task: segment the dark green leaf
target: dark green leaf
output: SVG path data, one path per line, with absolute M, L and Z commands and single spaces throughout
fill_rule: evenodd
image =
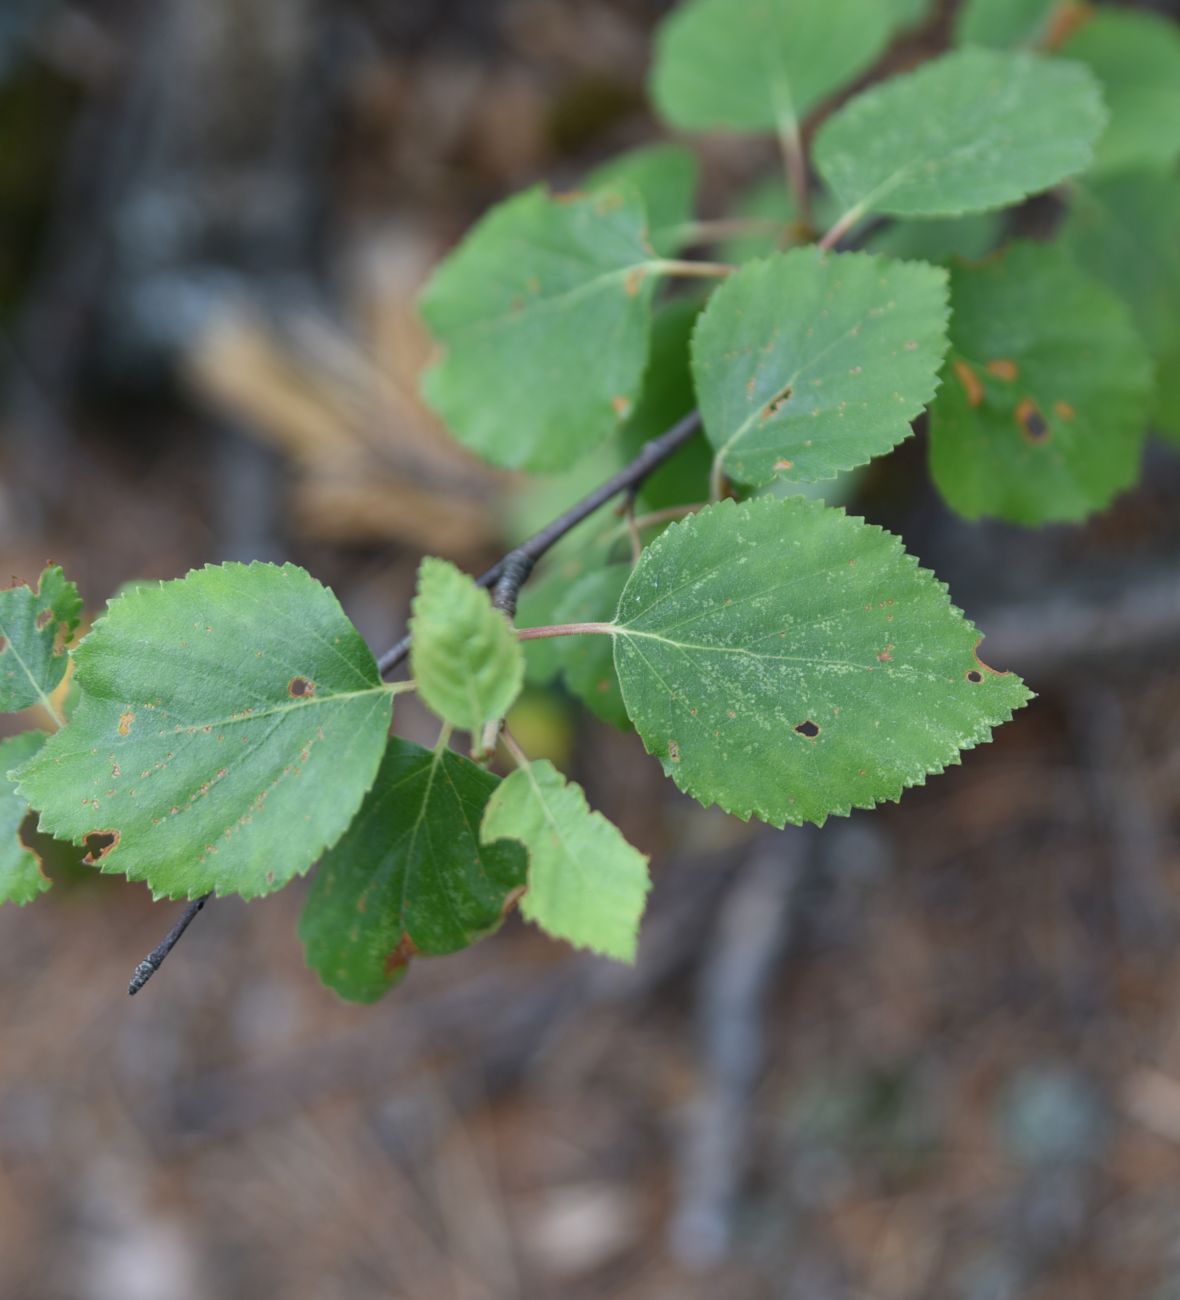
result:
M 80 619 L 82 603 L 75 586 L 66 580 L 60 567 L 50 566 L 42 573 L 36 590 L 21 583 L 0 591 L 0 712 L 15 712 L 39 703 L 56 719 L 50 696 L 63 679 L 68 663 L 67 648 L 72 640 Z
M 20 830 L 28 812 L 28 804 L 17 792 L 6 774 L 36 754 L 46 740 L 45 732 L 28 731 L 0 742 L 0 905 L 10 902 L 23 907 L 52 886 L 43 873 L 38 858 L 20 839 Z
M 443 747 L 432 751 L 395 737 L 390 739 L 377 778 L 348 832 L 325 857 L 317 871 L 299 926 L 309 963 L 327 984 L 346 999 L 373 1002 L 402 978 L 412 955 L 444 955 L 466 947 L 497 927 L 514 893 L 524 885 L 526 858 L 516 844 L 479 845 L 479 827 L 486 803 L 500 779 Z
M 622 699 L 614 666 L 611 639 L 603 636 L 552 637 L 558 647 L 558 659 L 567 686 L 599 719 L 622 729 L 630 730 L 630 724 Z M 588 573 L 572 585 L 554 610 L 554 623 L 608 622 L 614 618 L 622 591 L 632 571 L 628 564 L 613 564 Z

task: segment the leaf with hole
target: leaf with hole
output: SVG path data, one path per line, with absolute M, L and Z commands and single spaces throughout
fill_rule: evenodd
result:
M 57 717 L 50 697 L 64 677 L 68 664 L 67 649 L 79 624 L 82 605 L 76 586 L 66 579 L 60 566 L 49 566 L 42 573 L 36 590 L 19 583 L 0 591 L 0 712 L 15 712 L 37 704 L 44 706 L 52 717 Z
M 956 267 L 952 272 L 951 346 L 944 383 L 930 411 L 930 466 L 936 483 L 949 505 L 969 519 L 988 516 L 1028 525 L 1079 519 L 1107 505 L 1137 477 L 1152 388 L 1151 362 L 1123 306 L 1109 291 L 1077 269 L 1058 247 L 1028 243 L 1013 245 L 1004 256 L 983 265 Z
M 511 773 L 492 794 L 484 813 L 480 838 L 489 846 L 505 840 L 521 842 L 529 856 L 527 889 L 519 905 L 523 916 L 553 936 L 621 961 L 634 961 L 639 927 L 649 887 L 647 858 L 632 847 L 605 817 L 589 809 L 581 787 L 565 780 L 550 762 L 540 759 Z
M 648 751 L 659 757 L 678 786 L 702 803 L 773 824 L 815 822 L 899 797 L 903 791 L 958 760 L 960 751 L 982 742 L 1030 696 L 1017 676 L 988 669 L 975 655 L 980 634 L 948 601 L 946 588 L 905 553 L 898 538 L 831 508 L 796 497 L 720 503 L 668 529 L 645 550 L 622 596 L 613 636 L 616 665 L 627 710 Z
M 423 700 L 443 721 L 468 732 L 477 732 L 486 724 L 504 716 L 519 693 L 523 680 L 523 658 L 510 622 L 503 612 L 494 608 L 489 594 L 447 561 L 427 557 L 420 566 L 418 590 L 412 604 L 411 631 L 411 669 Z
M 19 794 L 7 774 L 37 753 L 46 740 L 45 732 L 28 731 L 0 742 L 0 905 L 12 903 L 23 907 L 52 886 L 44 874 L 37 856 L 20 839 L 20 829 L 29 811 L 27 802 Z
M 657 111 L 670 125 L 687 130 L 706 130 L 718 127 L 750 132 L 779 130 L 791 134 L 811 110 L 870 67 L 887 44 L 893 22 L 887 6 L 879 0 L 828 0 L 821 8 L 811 0 L 692 0 L 674 9 L 658 30 L 650 89 Z
M 1086 64 L 1101 83 L 1111 119 L 1097 146 L 1091 174 L 1107 174 L 1138 167 L 1173 168 L 1180 156 L 1180 35 L 1175 21 L 1153 13 L 1099 10 L 1063 45 L 1062 55 Z
M 800 483 L 826 479 L 887 451 L 910 434 L 910 423 L 933 397 L 946 344 L 947 296 L 945 271 L 918 263 L 903 263 L 859 253 L 828 255 L 809 247 L 745 265 L 716 291 L 701 317 L 693 337 L 693 370 L 705 429 L 723 471 L 740 484 L 764 485 L 779 477 Z
M 524 886 L 526 858 L 517 844 L 480 845 L 479 830 L 484 808 L 500 779 L 444 747 L 430 751 L 401 738 L 390 738 L 378 775 L 349 830 L 326 855 L 317 870 L 298 928 L 310 963 L 327 985 L 348 1000 L 374 1002 L 402 978 L 413 955 L 443 955 L 463 949 L 497 928 L 513 897 Z
M 967 48 L 940 57 L 911 72 L 874 86 L 846 104 L 820 128 L 813 147 L 817 169 L 851 219 L 871 213 L 901 216 L 951 216 L 1007 206 L 1087 169 L 1106 119 L 1099 86 L 1091 73 L 1080 65 L 1029 53 Z
M 653 287 L 662 266 L 646 239 L 647 218 L 639 194 L 612 192 L 555 199 L 538 186 L 495 207 L 436 271 L 420 300 L 423 316 L 442 349 L 442 358 L 425 376 L 424 394 L 462 443 L 491 462 L 508 467 L 548 471 L 569 467 L 620 427 L 638 395 L 646 363 Z
M 1156 398 L 1152 420 L 1155 427 L 1177 441 L 1180 435 L 1180 179 L 1164 173 L 1145 171 L 1078 183 L 1061 232 L 1061 242 L 1079 266 L 1125 302 L 1156 364 Z
M 686 241 L 686 233 L 692 220 L 695 194 L 699 178 L 697 162 L 691 151 L 679 145 L 657 144 L 636 149 L 613 158 L 596 169 L 585 178 L 584 187 L 590 193 L 631 188 L 637 191 L 643 202 L 647 218 L 650 244 L 660 256 L 672 256 Z
M 193 571 L 181 580 L 142 586 L 116 598 L 74 654 L 80 701 L 69 725 L 18 771 L 20 793 L 40 814 L 41 830 L 87 848 L 100 870 L 147 882 L 156 897 L 193 897 L 210 891 L 253 897 L 271 892 L 306 870 L 346 829 L 377 772 L 391 715 L 391 690 L 381 683 L 373 656 L 330 592 L 297 566 L 226 564 Z

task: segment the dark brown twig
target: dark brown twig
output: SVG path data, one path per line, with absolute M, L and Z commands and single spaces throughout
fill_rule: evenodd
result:
M 189 903 L 181 917 L 161 942 L 136 968 L 129 984 L 128 992 L 132 997 L 145 986 L 167 957 L 193 920 L 212 896 L 211 892 Z

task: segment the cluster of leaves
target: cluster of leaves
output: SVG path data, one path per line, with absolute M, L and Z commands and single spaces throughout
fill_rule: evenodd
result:
M 687 0 L 657 35 L 651 98 L 671 128 L 775 135 L 791 182 L 759 187 L 721 224 L 695 216 L 696 159 L 683 144 L 654 145 L 610 162 L 567 196 L 536 187 L 494 208 L 434 274 L 421 306 L 441 349 L 425 393 L 462 442 L 494 464 L 546 473 L 576 468 L 609 443 L 623 457 L 695 408 L 704 433 L 641 488 L 630 563 L 618 562 L 612 540 L 579 535 L 525 593 L 516 621 L 447 561 L 424 560 L 412 612 L 411 680 L 390 684 L 331 593 L 294 566 L 222 565 L 119 595 L 74 651 L 68 725 L 4 742 L 0 791 L 0 901 L 26 902 L 47 885 L 18 831 L 30 807 L 46 833 L 87 847 L 97 868 L 147 882 L 156 896 L 263 895 L 320 862 L 300 928 L 312 966 L 343 996 L 370 1001 L 398 981 L 414 954 L 448 954 L 496 928 L 511 907 L 555 936 L 623 960 L 633 957 L 648 884 L 646 861 L 552 764 L 529 760 L 505 733 L 510 775 L 489 770 L 503 723 L 525 681 L 558 676 L 603 719 L 633 729 L 678 787 L 704 804 L 780 826 L 876 806 L 954 763 L 1030 697 L 1020 679 L 979 662 L 977 632 L 894 537 L 803 492 L 892 450 L 928 411 L 932 476 L 959 512 L 1029 524 L 1085 517 L 1133 481 L 1149 426 L 1180 440 L 1180 103 L 1180 37 L 1163 19 L 1031 0 L 971 0 L 959 14 L 956 49 L 859 93 L 828 115 L 805 151 L 805 120 L 872 67 L 898 29 L 923 17 L 916 0 Z M 57 724 L 66 657 L 81 605 L 58 569 L 46 570 L 39 588 L 0 592 L 0 709 L 42 705 Z M 1065 213 L 1053 242 L 1007 241 L 1003 210 L 1052 189 Z M 415 689 L 442 724 L 433 750 L 389 734 L 396 695 Z M 471 736 L 470 759 L 450 747 L 454 731 Z

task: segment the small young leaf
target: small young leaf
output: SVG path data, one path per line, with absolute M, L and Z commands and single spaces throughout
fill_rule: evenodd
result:
M 1061 0 L 966 0 L 956 16 L 955 37 L 959 44 L 1007 49 L 1022 45 L 1033 46 L 1040 45 L 1049 33 L 1054 13 L 1061 8 Z
M 639 927 L 649 886 L 646 856 L 634 849 L 605 817 L 589 809 L 581 787 L 565 780 L 548 761 L 535 761 L 511 773 L 491 796 L 484 814 L 480 839 L 488 846 L 502 840 L 520 841 L 529 855 L 528 886 L 519 906 L 523 915 L 553 936 L 621 961 L 634 961 Z
M 1092 74 L 1079 65 L 1023 52 L 1006 53 L 967 47 L 863 92 L 832 116 L 817 133 L 814 149 L 816 167 L 850 214 L 878 213 L 902 216 L 950 216 L 1006 206 L 1086 169 L 1105 121 L 1100 89 Z
M 431 751 L 395 737 L 390 739 L 378 775 L 354 822 L 318 867 L 299 927 L 309 963 L 328 986 L 350 1001 L 373 1002 L 401 979 L 413 954 L 440 955 L 458 951 L 497 928 L 514 892 L 524 885 L 526 858 L 516 844 L 479 845 L 479 827 L 484 808 L 500 779 L 444 747 Z
M 1109 125 L 1097 144 L 1092 173 L 1108 173 L 1138 167 L 1172 168 L 1180 157 L 1180 37 L 1175 20 L 1151 13 L 1099 10 L 1063 45 L 1062 54 L 1090 66 L 1103 88 L 1110 115 Z
M 679 145 L 660 144 L 639 148 L 612 159 L 595 170 L 585 179 L 584 188 L 593 193 L 633 187 L 641 196 L 647 216 L 650 244 L 657 254 L 670 257 L 685 243 L 684 233 L 693 216 L 694 199 L 699 177 L 697 162 L 691 151 Z
M 980 635 L 947 600 L 946 588 L 904 552 L 898 538 L 831 508 L 797 497 L 721 503 L 671 527 L 645 550 L 623 594 L 614 638 L 616 664 L 627 710 L 649 752 L 658 756 L 681 790 L 743 818 L 755 816 L 774 825 L 815 821 L 891 799 L 959 759 L 959 751 L 980 743 L 1030 697 L 1019 678 L 987 668 L 974 654 Z
M 611 639 L 605 636 L 572 636 L 553 639 L 558 647 L 558 658 L 567 687 L 598 718 L 621 729 L 630 730 L 630 724 L 622 699 L 614 666 Z M 588 573 L 568 588 L 564 598 L 554 610 L 554 622 L 561 623 L 604 622 L 614 618 L 621 593 L 630 575 L 630 565 L 613 564 Z
M 980 266 L 953 269 L 951 347 L 944 382 L 930 412 L 930 461 L 933 478 L 949 505 L 969 519 L 990 516 L 1022 524 L 1077 520 L 1103 507 L 1136 479 L 1151 395 L 1152 372 L 1149 358 L 1121 303 L 1102 286 L 1080 272 L 1060 249 L 1047 244 L 1014 244 L 1005 255 Z
M 1180 441 L 1180 179 L 1159 172 L 1138 172 L 1078 184 L 1060 237 L 1063 245 L 1082 269 L 1094 276 L 1128 305 L 1139 331 L 1156 361 L 1157 390 L 1153 424 L 1162 432 Z
M 650 89 L 659 114 L 671 125 L 691 131 L 721 127 L 741 131 L 794 130 L 807 113 L 870 66 L 886 46 L 892 25 L 888 8 L 878 0 L 829 0 L 821 7 L 812 0 L 690 0 L 673 11 L 658 32 Z
M 47 738 L 45 732 L 27 731 L 0 742 L 0 905 L 10 902 L 22 907 L 52 886 L 42 871 L 37 856 L 23 844 L 18 833 L 28 812 L 28 803 L 17 793 L 14 783 L 6 777 L 8 773 L 37 753 Z
M 645 238 L 647 219 L 638 194 L 613 192 L 556 199 L 538 186 L 493 208 L 434 274 L 421 299 L 422 315 L 444 350 L 442 360 L 425 376 L 424 394 L 462 442 L 494 464 L 550 471 L 571 465 L 620 426 L 637 397 L 646 362 L 653 286 L 661 265 Z
M 305 870 L 344 832 L 377 771 L 391 715 L 392 697 L 380 680 L 374 658 L 331 592 L 295 566 L 225 564 L 195 571 L 180 580 L 138 588 L 116 598 L 75 653 L 80 699 L 75 716 L 18 773 L 20 794 L 39 812 L 42 831 L 87 847 L 100 870 L 148 882 L 155 896 L 191 897 L 211 891 L 253 897 L 274 891 Z
M 523 658 L 509 619 L 492 605 L 490 595 L 448 561 L 427 557 L 420 566 L 418 591 L 412 603 L 411 631 L 411 669 L 423 700 L 443 721 L 468 732 L 478 732 L 485 724 L 504 716 L 519 693 L 523 680 Z
M 763 485 L 778 477 L 801 482 L 824 480 L 887 451 L 910 434 L 910 422 L 932 398 L 946 344 L 947 296 L 945 271 L 857 253 L 829 255 L 808 247 L 746 265 L 716 291 L 702 315 L 693 337 L 693 366 L 705 430 L 727 475 L 743 484 Z
M 21 583 L 0 591 L 0 712 L 15 712 L 39 703 L 54 713 L 49 697 L 64 677 L 68 662 L 66 650 L 79 623 L 82 604 L 75 585 L 66 580 L 61 567 L 51 566 L 45 569 L 35 590 Z

